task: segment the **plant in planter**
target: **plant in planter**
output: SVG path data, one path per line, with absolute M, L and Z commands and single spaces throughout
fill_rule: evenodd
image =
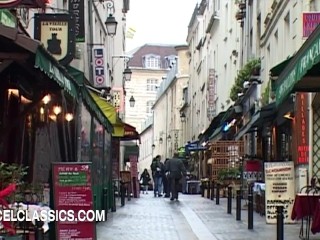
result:
M 230 99 L 234 101 L 236 101 L 238 98 L 238 94 L 242 92 L 243 90 L 243 85 L 245 81 L 250 81 L 251 76 L 252 76 L 258 72 L 260 72 L 261 63 L 260 59 L 255 59 L 248 61 L 245 66 L 241 69 L 236 77 L 235 82 L 231 89 L 230 94 Z
M 16 190 L 23 185 L 23 178 L 27 173 L 27 168 L 17 164 L 11 164 L 0 162 L 0 211 L 7 209 L 11 209 L 10 204 L 18 201 L 22 201 L 23 195 Z M 22 239 L 22 235 L 16 235 L 15 228 L 12 222 L 1 221 L 2 229 L 1 229 L 4 233 L 5 239 Z

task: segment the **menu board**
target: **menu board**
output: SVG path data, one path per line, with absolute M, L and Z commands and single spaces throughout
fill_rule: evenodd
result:
M 56 239 L 59 240 L 75 239 L 80 240 L 95 240 L 95 221 L 80 221 L 77 219 L 77 215 L 80 210 L 88 212 L 93 210 L 94 208 L 91 178 L 91 163 L 74 163 L 68 162 L 66 163 L 53 163 L 53 182 L 54 204 L 54 209 L 57 211 L 62 212 L 62 210 L 73 210 L 75 219 L 72 222 L 67 220 L 62 222 L 60 218 L 56 223 Z
M 283 206 L 284 223 L 292 223 L 295 221 L 291 220 L 291 214 L 294 202 L 295 196 L 294 166 L 294 162 L 265 162 L 265 188 L 266 218 L 266 222 L 275 224 L 277 219 L 277 206 Z

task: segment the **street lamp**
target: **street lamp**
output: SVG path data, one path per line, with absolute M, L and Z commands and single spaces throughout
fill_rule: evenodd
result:
M 171 139 L 171 135 L 169 134 L 167 138 L 167 139 L 170 143 Z
M 132 72 L 130 68 L 127 66 L 124 71 L 123 74 L 125 81 L 130 81 L 131 79 Z
M 159 143 L 162 144 L 163 142 L 163 138 L 161 136 L 159 139 Z
M 114 36 L 116 34 L 117 26 L 118 22 L 116 21 L 114 16 L 111 13 L 107 18 L 105 22 L 106 27 L 108 35 L 110 36 Z
M 184 112 L 181 112 L 180 116 L 181 122 L 185 122 L 186 120 L 186 116 Z
M 155 148 L 155 144 L 152 144 L 152 150 L 156 149 Z
M 133 96 L 131 96 L 129 100 L 130 106 L 130 107 L 134 107 L 135 103 L 135 100 Z

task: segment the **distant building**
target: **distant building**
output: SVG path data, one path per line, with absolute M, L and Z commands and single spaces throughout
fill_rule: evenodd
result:
M 148 117 L 152 116 L 152 107 L 155 101 L 157 90 L 163 79 L 166 75 L 177 55 L 176 51 L 173 45 L 160 45 L 146 44 L 128 53 L 131 58 L 128 64 L 132 72 L 131 81 L 125 83 L 126 100 L 125 109 L 125 121 L 135 127 L 139 133 L 142 132 L 141 125 Z M 132 95 L 135 101 L 134 107 L 130 107 L 129 101 Z

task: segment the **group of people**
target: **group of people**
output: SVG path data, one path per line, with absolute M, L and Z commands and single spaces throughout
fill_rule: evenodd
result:
M 178 158 L 178 154 L 176 152 L 171 160 L 167 158 L 163 163 L 161 160 L 161 156 L 157 155 L 153 160 L 150 166 L 154 185 L 153 191 L 155 197 L 162 197 L 164 194 L 164 197 L 169 198 L 170 196 L 170 200 L 178 200 L 179 184 L 181 178 L 186 175 L 186 170 L 182 160 Z M 144 192 L 148 193 L 148 187 L 151 180 L 150 174 L 146 168 L 140 176 L 140 181 L 142 186 L 143 194 Z

